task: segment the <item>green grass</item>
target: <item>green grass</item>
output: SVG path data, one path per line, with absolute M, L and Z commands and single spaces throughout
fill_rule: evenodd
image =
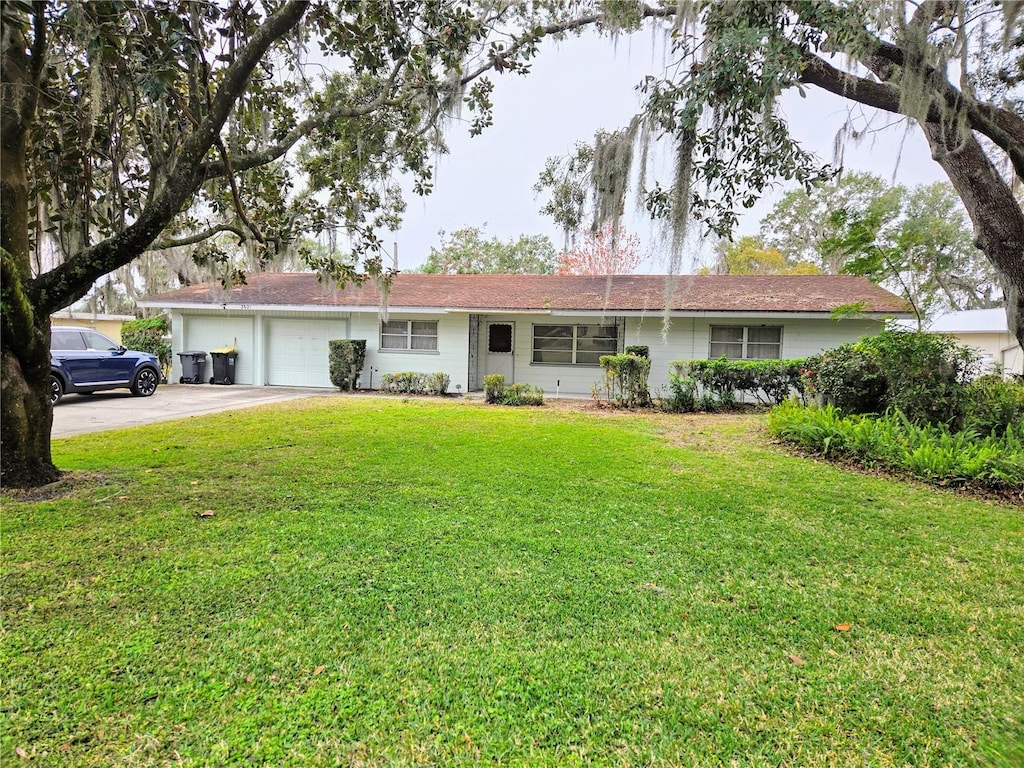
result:
M 56 463 L 84 478 L 48 500 L 4 496 L 2 524 L 3 680 L 0 765 L 26 757 L 41 765 L 774 765 L 1016 765 L 1024 732 L 1024 517 L 1019 510 L 793 457 L 766 443 L 760 417 L 631 416 L 497 408 L 446 402 L 332 398 L 55 441 Z

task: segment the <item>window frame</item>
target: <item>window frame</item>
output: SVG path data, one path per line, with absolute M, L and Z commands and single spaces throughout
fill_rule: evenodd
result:
M 619 322 L 607 323 L 534 323 L 531 329 L 531 365 L 548 366 L 565 366 L 599 368 L 600 364 L 599 360 L 601 356 L 618 354 L 620 346 Z M 578 357 L 581 353 L 588 355 L 594 354 L 594 350 L 580 349 L 580 340 L 610 340 L 611 336 L 580 336 L 579 328 L 614 328 L 614 350 L 606 351 L 598 350 L 597 360 L 593 362 L 579 362 Z M 539 338 L 564 338 L 570 342 L 570 347 L 566 350 L 537 349 L 537 327 L 550 327 L 571 328 L 571 335 L 560 337 L 553 336 Z M 537 360 L 537 353 L 546 351 L 568 351 L 571 359 L 567 362 L 552 362 Z
M 709 326 L 708 359 L 720 359 L 723 355 L 714 355 L 712 351 L 715 344 L 728 344 L 733 345 L 741 343 L 742 357 L 731 357 L 727 354 L 724 355 L 727 360 L 763 360 L 770 359 L 774 360 L 783 359 L 784 325 L 769 325 L 765 324 L 745 325 L 718 324 Z M 750 342 L 750 329 L 778 329 L 778 340 L 777 345 L 773 343 L 756 342 Z M 742 329 L 742 341 L 714 341 L 714 330 L 723 329 Z M 762 347 L 777 346 L 778 350 L 776 357 L 750 357 L 750 346 Z
M 383 353 L 439 354 L 439 324 L 437 320 L 409 319 L 402 319 L 392 318 L 387 321 L 381 321 L 379 328 L 378 350 Z M 413 343 L 414 338 L 419 339 L 433 339 L 433 348 L 414 348 Z M 433 334 L 414 333 L 415 324 L 433 324 Z M 403 333 L 385 333 L 386 325 L 402 323 L 406 326 Z M 404 346 L 385 346 L 385 337 L 404 340 Z

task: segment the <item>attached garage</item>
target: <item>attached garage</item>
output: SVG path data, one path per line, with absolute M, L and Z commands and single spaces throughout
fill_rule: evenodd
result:
M 255 317 L 191 316 L 185 319 L 183 334 L 183 350 L 209 351 L 220 348 L 235 346 L 239 352 L 235 373 L 235 382 L 241 384 L 257 384 L 255 373 Z M 207 357 L 206 376 L 212 376 L 212 361 Z
M 343 320 L 334 321 L 322 320 L 282 319 L 268 319 L 266 328 L 267 350 L 267 383 L 271 385 L 312 387 L 332 387 L 329 372 L 329 340 L 347 338 L 347 322 Z

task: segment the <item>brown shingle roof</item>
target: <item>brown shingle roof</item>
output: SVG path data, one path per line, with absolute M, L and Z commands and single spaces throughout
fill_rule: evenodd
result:
M 395 278 L 388 304 L 392 312 L 403 308 L 474 309 L 517 311 L 543 310 L 664 311 L 795 312 L 829 312 L 838 307 L 860 302 L 865 313 L 906 313 L 911 308 L 901 299 L 864 278 L 851 276 L 707 275 L 669 277 L 662 275 L 575 276 L 553 275 L 446 275 L 400 274 Z M 217 284 L 202 284 L 148 297 L 144 304 L 162 307 L 203 304 L 247 304 L 253 306 L 363 307 L 376 309 L 380 304 L 380 294 L 371 283 L 339 289 L 320 284 L 312 273 L 263 273 L 249 276 L 247 284 L 224 290 Z

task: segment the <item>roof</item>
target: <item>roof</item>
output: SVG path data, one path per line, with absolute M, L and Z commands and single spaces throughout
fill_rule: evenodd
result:
M 928 330 L 937 333 L 1009 333 L 1006 311 L 1002 307 L 992 309 L 968 310 L 950 312 L 938 317 L 929 325 Z
M 433 308 L 444 310 L 637 312 L 642 311 L 790 312 L 828 313 L 839 307 L 861 302 L 863 313 L 904 314 L 911 308 L 901 299 L 863 277 L 820 275 L 747 275 L 625 275 L 603 276 L 476 274 L 457 275 L 427 274 L 400 274 L 395 277 L 388 300 L 390 310 Z M 248 277 L 246 284 L 226 290 L 217 283 L 206 283 L 148 297 L 141 305 L 165 308 L 231 304 L 245 304 L 255 307 L 378 308 L 381 302 L 380 293 L 372 283 L 341 288 L 321 284 L 314 273 L 259 273 Z

